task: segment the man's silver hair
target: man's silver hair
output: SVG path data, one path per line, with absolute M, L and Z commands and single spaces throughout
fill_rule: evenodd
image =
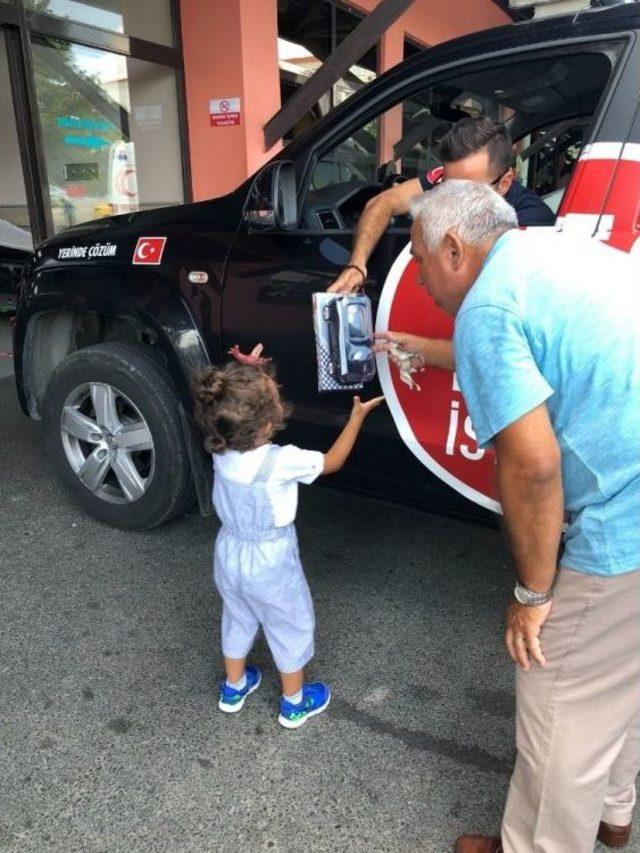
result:
M 517 225 L 517 217 L 513 208 L 488 184 L 466 180 L 446 180 L 414 200 L 409 211 L 420 227 L 423 240 L 428 252 L 432 253 L 438 248 L 447 233 L 453 230 L 464 243 L 474 246 L 482 245 Z

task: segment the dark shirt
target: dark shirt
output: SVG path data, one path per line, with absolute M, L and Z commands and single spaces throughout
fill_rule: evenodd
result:
M 555 215 L 551 210 L 534 192 L 517 181 L 513 181 L 512 185 L 504 197 L 507 202 L 515 209 L 519 226 L 549 226 L 555 223 Z M 420 182 L 424 191 L 432 189 L 441 179 L 442 169 L 438 168 L 433 170 L 426 175 L 420 176 Z
M 551 210 L 534 192 L 517 181 L 514 181 L 504 197 L 507 202 L 513 207 L 516 212 L 519 226 L 549 226 L 555 223 L 555 215 Z

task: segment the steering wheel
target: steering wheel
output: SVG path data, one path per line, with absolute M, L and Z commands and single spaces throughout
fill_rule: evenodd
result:
M 382 189 L 385 190 L 390 188 L 396 184 L 403 183 L 410 179 L 406 176 L 401 174 L 391 173 L 384 178 L 382 182 Z
M 406 182 L 409 178 L 403 174 L 391 173 L 384 178 L 382 182 L 382 190 L 390 189 L 392 186 Z M 389 222 L 389 227 L 394 228 L 407 228 L 411 227 L 412 220 L 406 215 L 395 215 L 397 216 L 392 216 Z

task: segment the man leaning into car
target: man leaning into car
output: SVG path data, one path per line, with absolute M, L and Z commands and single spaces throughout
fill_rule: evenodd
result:
M 640 754 L 640 321 L 635 264 L 629 255 L 588 238 L 578 239 L 543 229 L 517 230 L 514 210 L 483 183 L 449 180 L 414 202 L 411 240 L 422 283 L 442 310 L 455 318 L 456 372 L 480 446 L 494 445 L 498 489 L 518 579 L 507 613 L 506 646 L 516 664 L 517 758 L 504 813 L 501 837 L 464 836 L 456 842 L 455 853 L 593 853 L 596 838 L 611 847 L 624 847 L 630 835 Z M 557 567 L 565 511 L 569 517 L 563 550 Z
M 463 119 L 454 125 L 440 142 L 440 156 L 444 165 L 419 178 L 408 180 L 380 193 L 368 202 L 358 222 L 352 252 L 348 264 L 329 288 L 329 292 L 345 294 L 359 290 L 366 280 L 368 259 L 388 226 L 392 217 L 408 213 L 412 201 L 423 192 L 431 189 L 443 180 L 456 179 L 474 180 L 488 184 L 514 208 L 519 226 L 549 226 L 554 224 L 554 213 L 535 193 L 518 182 L 515 175 L 513 145 L 510 135 L 504 124 L 485 117 Z M 450 341 L 399 335 L 394 341 L 419 354 L 423 366 L 434 366 L 454 370 L 453 349 Z

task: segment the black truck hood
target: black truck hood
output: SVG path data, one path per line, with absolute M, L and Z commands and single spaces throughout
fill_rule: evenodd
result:
M 228 195 L 205 201 L 107 217 L 82 223 L 66 229 L 40 244 L 36 253 L 50 254 L 52 249 L 79 242 L 98 241 L 103 242 L 152 232 L 160 234 L 178 231 L 184 226 L 200 227 L 220 231 L 234 231 L 237 225 L 244 199 L 244 193 L 237 190 Z

